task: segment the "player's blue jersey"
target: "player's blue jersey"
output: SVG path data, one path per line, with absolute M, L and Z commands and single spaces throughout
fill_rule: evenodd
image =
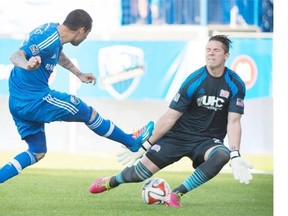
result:
M 11 73 L 9 80 L 9 86 L 10 96 L 19 99 L 25 98 L 28 102 L 30 98 L 33 99 L 46 95 L 50 90 L 48 84 L 48 80 L 55 67 L 59 60 L 60 52 L 62 51 L 63 47 L 61 43 L 59 33 L 57 29 L 58 23 L 47 23 L 35 29 L 30 33 L 28 38 L 24 42 L 20 49 L 24 51 L 26 55 L 27 60 L 33 56 L 40 56 L 42 61 L 41 65 L 38 69 L 31 71 L 26 70 L 18 67 L 14 67 Z
M 193 137 L 197 136 L 224 139 L 227 132 L 227 122 L 228 112 L 233 112 L 243 114 L 244 112 L 244 99 L 246 90 L 244 82 L 241 79 L 235 72 L 226 67 L 224 74 L 220 77 L 214 77 L 209 74 L 205 66 L 189 75 L 170 104 L 170 108 L 171 108 L 184 113 L 170 131 L 164 137 L 180 143 L 189 143 Z
M 25 52 L 27 60 L 34 56 L 41 56 L 41 63 L 38 69 L 31 71 L 26 70 L 15 66 L 12 70 L 9 80 L 9 89 L 10 93 L 9 102 L 9 108 L 21 137 L 23 139 L 29 135 L 44 131 L 44 124 L 56 121 L 79 122 L 88 122 L 91 116 L 92 111 L 92 107 L 88 106 L 85 102 L 74 96 L 66 93 L 56 91 L 49 88 L 49 78 L 59 60 L 63 45 L 60 40 L 60 35 L 57 29 L 59 23 L 47 23 L 37 28 L 30 33 L 28 38 L 23 43 L 23 45 L 19 48 Z

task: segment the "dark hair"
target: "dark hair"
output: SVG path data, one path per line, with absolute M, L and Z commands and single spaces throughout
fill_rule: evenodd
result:
M 226 36 L 228 35 L 217 35 L 210 37 L 209 41 L 218 41 L 222 43 L 223 44 L 223 48 L 225 52 L 225 53 L 229 53 L 230 46 L 231 48 L 232 46 L 232 41 Z
M 71 11 L 67 16 L 63 23 L 63 25 L 67 26 L 69 29 L 74 31 L 79 29 L 80 28 L 84 27 L 85 29 L 85 31 L 91 30 L 92 28 L 92 23 L 93 21 L 90 15 L 85 11 L 81 9 L 78 9 Z

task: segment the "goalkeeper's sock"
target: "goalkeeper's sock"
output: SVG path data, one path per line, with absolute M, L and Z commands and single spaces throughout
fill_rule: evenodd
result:
M 229 152 L 226 147 L 219 146 L 214 149 L 213 150 L 208 156 L 208 160 L 204 162 L 199 166 L 197 167 L 192 175 L 181 184 L 188 190 L 186 191 L 190 191 L 205 183 L 217 175 L 226 163 L 230 160 L 230 156 Z M 180 187 L 179 190 L 183 190 L 184 189 Z M 184 192 L 180 191 L 178 192 L 182 193 Z
M 140 182 L 145 180 L 151 177 L 152 175 L 152 173 L 139 161 L 137 164 L 131 167 L 127 167 L 121 172 L 115 176 L 111 178 L 110 182 L 110 186 L 113 187 L 115 187 L 119 185 L 120 184 L 127 183 Z
M 180 193 L 184 194 L 194 189 L 208 181 L 210 179 L 198 168 L 196 168 L 196 169 L 192 175 L 181 184 L 183 185 L 173 190 L 174 191 L 178 193 Z
M 124 132 L 112 122 L 113 121 L 103 119 L 97 112 L 95 119 L 93 121 L 86 124 L 92 131 L 99 135 L 107 138 L 121 143 L 129 147 L 133 145 L 134 144 L 134 140 L 131 134 L 127 134 Z
M 9 179 L 21 173 L 23 169 L 37 162 L 37 158 L 34 154 L 27 150 L 27 151 L 22 152 L 9 162 L 0 169 L 0 183 L 3 183 Z

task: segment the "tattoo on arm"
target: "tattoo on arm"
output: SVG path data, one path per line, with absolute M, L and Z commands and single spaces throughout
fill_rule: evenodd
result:
M 58 64 L 62 66 L 64 68 L 70 71 L 76 75 L 77 76 L 78 76 L 82 74 L 78 68 L 74 65 L 70 59 L 66 57 L 66 55 L 62 52 L 61 52 Z
M 25 57 L 25 52 L 21 50 L 19 50 L 17 51 L 11 55 L 10 60 L 15 66 L 20 67 L 24 69 L 27 69 L 27 64 L 28 62 Z

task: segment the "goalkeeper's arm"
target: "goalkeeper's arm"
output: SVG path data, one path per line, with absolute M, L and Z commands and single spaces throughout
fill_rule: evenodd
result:
M 136 152 L 127 151 L 127 148 L 125 148 L 116 156 L 118 156 L 118 160 L 122 165 L 126 165 L 131 166 L 140 158 L 144 155 L 149 148 L 159 139 L 165 135 L 173 126 L 180 117 L 181 117 L 182 113 L 175 110 L 169 108 L 159 119 L 156 123 L 154 129 L 152 136 L 147 141 L 143 143 L 140 149 Z
M 117 154 L 118 160 L 122 165 L 131 166 L 139 159 L 142 158 L 142 157 L 146 152 L 152 145 L 149 141 L 148 139 L 147 141 L 143 143 L 140 149 L 136 152 L 132 152 L 124 146 L 123 147 L 122 151 L 121 151 Z
M 240 153 L 237 149 L 237 151 L 233 151 L 230 153 L 231 161 L 231 167 L 234 178 L 240 182 L 241 183 L 247 184 L 253 179 L 252 175 L 249 170 L 253 168 L 252 164 L 241 157 Z
M 247 161 L 242 158 L 240 152 L 241 130 L 241 124 L 240 120 L 241 118 L 241 114 L 229 112 L 228 115 L 228 119 L 227 130 L 228 140 L 231 151 L 230 155 L 231 161 L 231 167 L 233 174 L 234 178 L 240 182 L 241 183 L 248 184 L 251 179 L 252 181 L 252 176 L 249 170 L 250 169 L 252 169 L 252 165 Z

